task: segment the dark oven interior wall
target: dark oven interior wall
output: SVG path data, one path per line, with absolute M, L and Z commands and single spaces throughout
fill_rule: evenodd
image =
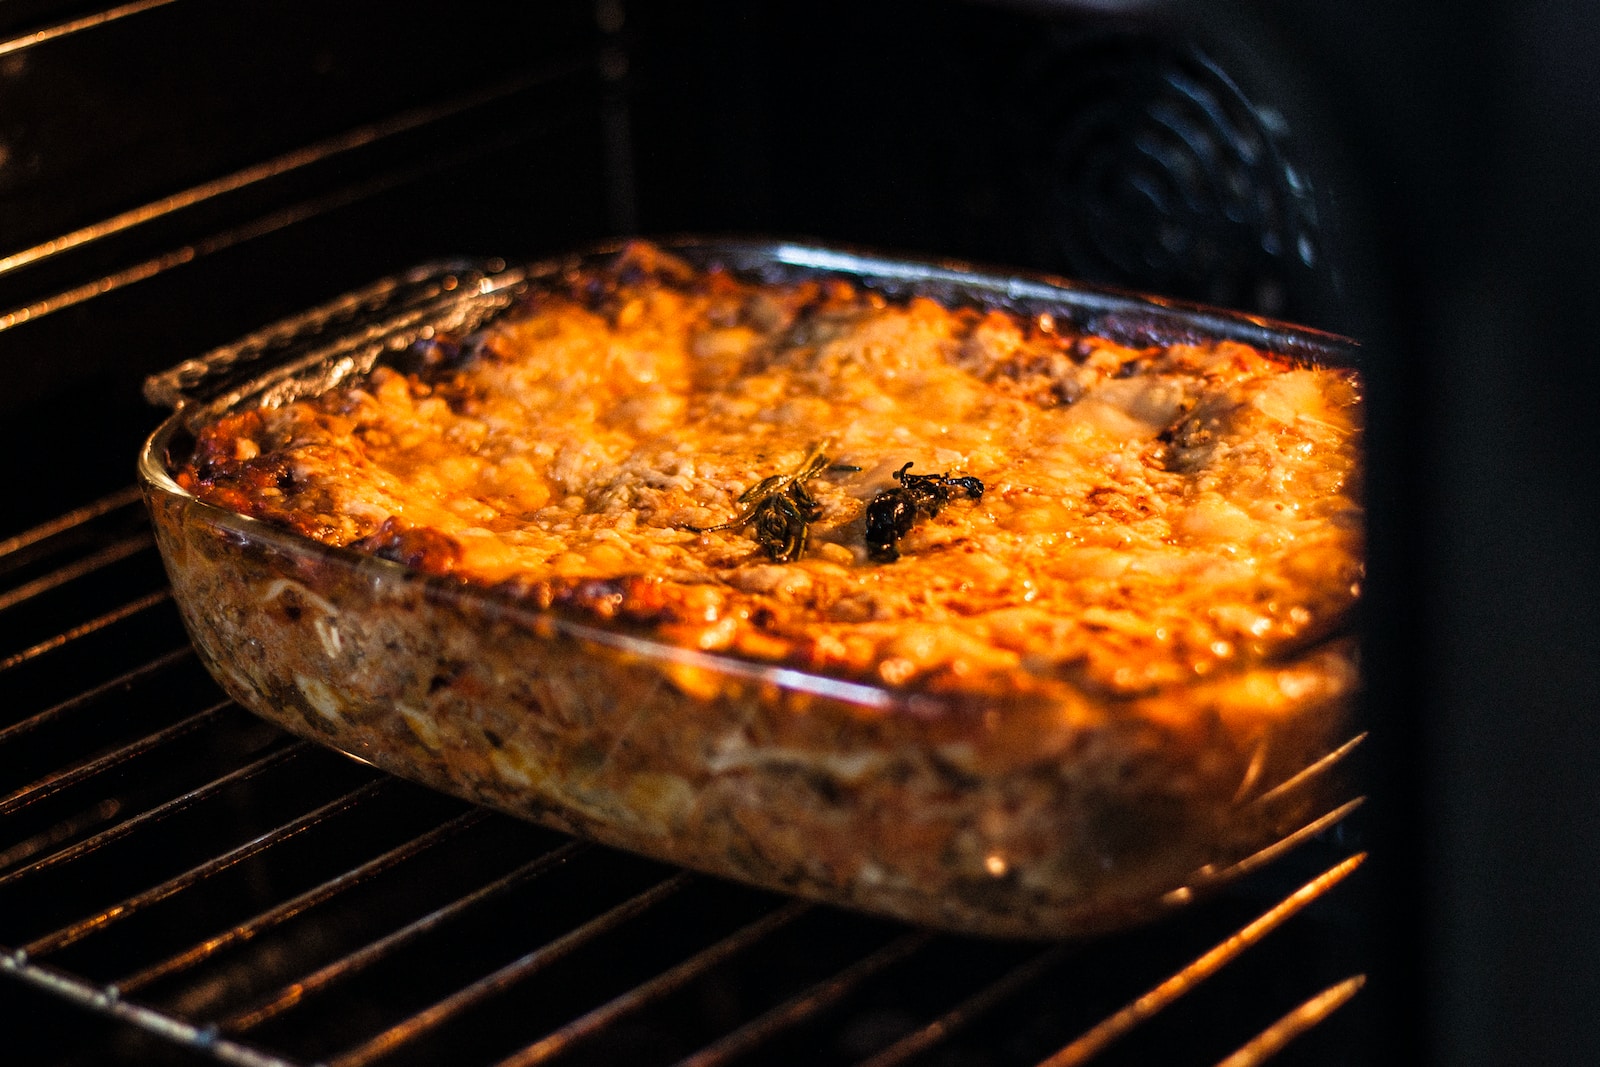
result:
M 1333 240 L 1342 198 L 1319 131 L 1304 128 L 1271 75 L 1232 62 L 1203 32 L 1154 15 L 1112 17 L 1102 5 L 820 0 L 801 4 L 751 5 L 728 0 L 630 4 L 636 35 L 633 123 L 641 220 L 652 230 L 748 229 L 880 246 L 889 250 L 1025 267 L 1252 311 L 1333 329 L 1350 328 Z

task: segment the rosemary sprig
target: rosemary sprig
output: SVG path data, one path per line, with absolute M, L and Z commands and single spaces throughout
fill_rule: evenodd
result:
M 789 474 L 768 476 L 741 494 L 737 501 L 743 508 L 734 519 L 726 523 L 704 528 L 685 524 L 683 528 L 695 533 L 754 527 L 756 539 L 774 562 L 790 562 L 803 556 L 808 541 L 810 524 L 821 517 L 822 507 L 805 487 L 803 483 L 830 468 L 830 462 L 824 451 L 829 442 L 825 440 L 814 445 L 800 465 Z
M 907 473 L 914 463 L 908 462 L 892 474 L 900 486 L 877 493 L 866 509 L 866 540 L 869 558 L 876 562 L 887 563 L 901 558 L 896 542 L 909 533 L 920 514 L 934 518 L 957 493 L 972 501 L 981 499 L 985 487 L 977 477 L 945 474 L 915 475 Z

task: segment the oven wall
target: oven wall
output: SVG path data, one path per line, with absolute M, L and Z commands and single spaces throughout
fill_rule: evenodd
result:
M 1345 179 L 1322 147 L 1323 137 L 1260 70 L 1225 60 L 1208 35 L 1154 14 L 1116 16 L 1074 5 L 822 0 L 800 4 L 750 5 L 728 0 L 645 1 L 630 6 L 636 33 L 633 116 L 641 220 L 649 230 L 753 229 L 874 245 L 898 251 L 1015 265 L 1273 315 L 1336 330 L 1350 328 L 1338 235 L 1346 212 Z

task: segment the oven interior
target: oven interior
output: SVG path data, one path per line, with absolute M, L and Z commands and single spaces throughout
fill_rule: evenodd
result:
M 1495 541 L 1471 492 L 1429 480 L 1441 450 L 1474 440 L 1464 421 L 1493 379 L 1441 410 L 1443 279 L 1471 236 L 1452 229 L 1469 122 L 1452 102 L 1475 37 L 1445 34 L 1407 5 L 1380 14 L 1306 3 L 1271 13 L 1231 5 L 580 0 L 539 5 L 141 0 L 115 6 L 28 0 L 0 8 L 0 465 L 0 998 L 9 1050 L 34 1063 L 546 1063 L 1197 1064 L 1422 1062 L 1429 1055 L 1546 1047 L 1594 1033 L 1577 1005 L 1596 980 L 1528 969 L 1485 918 L 1515 838 L 1536 874 L 1552 846 L 1593 840 L 1581 818 L 1523 834 L 1471 784 L 1500 753 L 1486 720 L 1521 675 L 1477 654 L 1494 641 L 1470 627 L 1428 628 L 1516 568 Z M 158 416 L 139 399 L 142 378 L 381 276 L 441 256 L 532 257 L 635 231 L 791 235 L 1035 269 L 1243 309 L 1354 335 L 1364 342 L 1373 421 L 1373 555 L 1367 641 L 1372 735 L 1359 761 L 1370 803 L 1309 826 L 1252 876 L 1170 920 L 1115 936 L 1059 946 L 938 936 L 689 875 L 446 800 L 280 734 L 225 701 L 188 649 L 131 482 L 134 453 Z M 1504 758 L 1543 762 L 1550 791 L 1593 781 L 1569 761 L 1573 699 L 1554 684 L 1529 713 L 1535 729 Z M 1555 671 L 1583 660 L 1597 630 L 1572 626 L 1595 576 L 1569 536 L 1564 592 L 1518 631 L 1525 644 L 1560 631 Z M 1574 961 L 1596 940 L 1564 895 L 1530 918 L 1552 959 Z M 1545 294 L 1569 292 L 1590 275 L 1578 241 L 1565 274 L 1545 279 Z M 1531 289 L 1489 287 L 1508 331 Z M 1577 418 L 1573 398 L 1540 393 L 1551 427 Z M 1443 58 L 1406 65 L 1420 28 Z M 1442 557 L 1435 515 L 1466 523 Z M 1452 966 L 1454 995 L 1430 994 L 1426 979 Z

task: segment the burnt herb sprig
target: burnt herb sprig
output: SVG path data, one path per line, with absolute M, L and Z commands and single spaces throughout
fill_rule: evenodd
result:
M 909 533 L 919 514 L 933 517 L 958 493 L 971 500 L 981 499 L 985 488 L 978 478 L 970 476 L 952 477 L 948 474 L 912 475 L 907 473 L 914 463 L 908 462 L 892 475 L 901 484 L 896 488 L 883 490 L 875 496 L 866 509 L 866 541 L 869 558 L 877 562 L 893 562 L 901 556 L 895 543 Z
M 821 505 L 804 486 L 806 481 L 827 470 L 835 469 L 823 451 L 827 444 L 826 440 L 814 446 L 799 467 L 789 474 L 769 476 L 745 491 L 737 500 L 743 507 L 739 515 L 729 522 L 709 527 L 683 526 L 694 533 L 753 527 L 755 538 L 774 562 L 791 562 L 803 555 L 808 541 L 810 524 L 822 516 Z

